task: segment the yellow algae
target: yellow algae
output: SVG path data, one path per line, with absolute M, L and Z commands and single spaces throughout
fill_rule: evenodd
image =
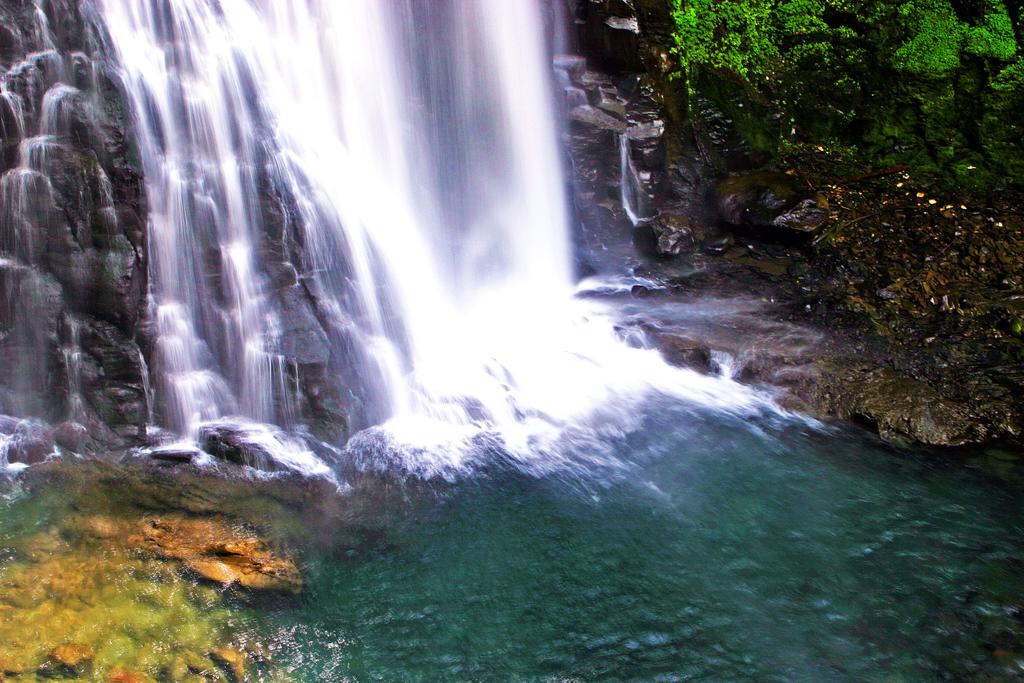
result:
M 200 583 L 181 569 L 194 561 L 207 561 L 206 553 L 222 553 L 233 565 L 229 583 L 255 586 L 262 582 L 276 588 L 294 590 L 299 574 L 292 561 L 274 556 L 262 542 L 221 522 L 170 518 L 153 519 L 74 516 L 57 526 L 17 539 L 15 559 L 0 566 L 0 675 L 7 681 L 31 681 L 40 676 L 63 678 L 88 676 L 91 680 L 125 683 L 157 680 L 226 680 L 245 671 L 247 656 L 230 645 L 239 636 L 231 629 L 239 606 L 229 606 L 225 592 Z M 154 542 L 153 528 L 161 529 Z

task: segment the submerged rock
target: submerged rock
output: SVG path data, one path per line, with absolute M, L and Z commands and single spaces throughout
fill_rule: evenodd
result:
M 219 665 L 230 673 L 236 681 L 244 681 L 246 674 L 246 658 L 245 654 L 233 648 L 218 648 L 210 652 L 210 658 Z
M 189 519 L 164 517 L 145 519 L 137 532 L 126 538 L 128 546 L 148 550 L 161 557 L 178 560 L 205 579 L 225 585 L 236 585 L 252 589 L 299 593 L 303 585 L 300 573 L 294 561 L 271 552 L 265 543 L 251 534 L 231 527 L 218 519 Z
M 134 671 L 124 667 L 118 666 L 113 669 L 105 678 L 106 683 L 156 683 L 155 679 L 148 675 L 138 671 Z
M 50 662 L 58 668 L 58 673 L 80 676 L 86 673 L 90 668 L 95 657 L 95 652 L 91 646 L 81 643 L 71 643 L 58 646 L 51 651 Z

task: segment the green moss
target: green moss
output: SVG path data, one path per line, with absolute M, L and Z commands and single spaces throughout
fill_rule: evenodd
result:
M 1006 61 L 1011 61 L 1017 53 L 1017 45 L 1012 23 L 1004 5 L 1000 3 L 996 3 L 977 26 L 970 27 L 966 33 L 965 51 L 975 56 Z
M 677 25 L 676 44 L 684 67 L 697 66 L 709 68 L 747 80 L 757 80 L 770 76 L 779 57 L 772 19 L 773 2 L 765 0 L 750 0 L 746 2 L 721 2 L 717 0 L 675 0 L 674 17 Z
M 900 14 L 911 21 L 912 31 L 910 38 L 894 53 L 893 64 L 897 69 L 928 77 L 942 77 L 960 66 L 960 56 L 968 28 L 960 21 L 948 0 L 918 0 L 905 4 L 900 10 Z
M 776 154 L 783 140 L 792 136 L 811 143 L 837 139 L 858 149 L 865 165 L 906 163 L 960 185 L 1024 184 L 1024 138 L 1019 121 L 1024 73 L 1018 60 L 1019 10 L 1010 13 L 1001 0 L 980 0 L 972 5 L 944 0 L 686 0 L 675 0 L 676 50 L 687 87 L 698 88 L 730 115 L 755 149 Z
M 1021 149 L 1021 142 L 1024 138 L 1024 121 L 1021 116 L 1024 106 L 1024 57 L 1003 69 L 991 80 L 985 101 L 985 107 L 979 125 L 983 151 L 994 167 L 1012 179 L 1024 179 L 1024 153 Z

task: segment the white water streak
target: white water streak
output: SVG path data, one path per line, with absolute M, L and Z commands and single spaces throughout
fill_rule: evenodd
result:
M 264 362 L 273 345 L 277 313 L 264 295 L 257 162 L 264 160 L 275 184 L 295 201 L 304 252 L 301 275 L 320 296 L 320 311 L 354 338 L 363 364 L 374 369 L 369 394 L 391 440 L 416 446 L 417 458 L 440 457 L 457 469 L 460 445 L 479 433 L 497 434 L 503 448 L 527 457 L 571 428 L 628 417 L 652 390 L 726 411 L 758 410 L 767 399 L 730 381 L 666 367 L 657 352 L 627 347 L 598 305 L 574 299 L 569 223 L 541 11 L 535 0 L 98 0 L 135 108 L 150 197 L 150 260 L 159 353 L 158 390 L 170 407 L 172 427 L 186 429 L 236 410 L 255 420 L 273 419 L 266 401 L 276 392 Z M 220 291 L 209 290 L 208 252 L 219 254 Z M 231 313 L 221 330 L 211 322 L 216 300 Z

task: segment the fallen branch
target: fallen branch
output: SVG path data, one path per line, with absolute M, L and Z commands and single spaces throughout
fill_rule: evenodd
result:
M 839 180 L 835 184 L 836 187 L 854 184 L 862 181 L 886 176 L 908 171 L 910 170 L 910 166 L 906 165 L 899 165 L 870 172 L 865 174 Z

